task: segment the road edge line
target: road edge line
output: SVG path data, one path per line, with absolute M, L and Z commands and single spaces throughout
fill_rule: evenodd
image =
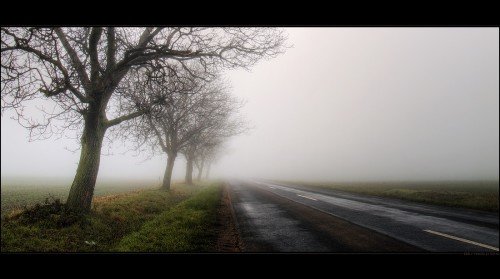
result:
M 422 231 L 436 235 L 437 235 L 451 239 L 474 245 L 492 250 L 499 252 L 499 248 L 486 244 L 467 239 L 452 235 L 440 232 L 435 231 L 428 229 L 426 229 Z
M 324 213 L 332 216 L 336 218 L 339 218 L 351 224 L 364 228 L 371 230 L 375 232 L 386 236 L 398 241 L 405 243 L 418 249 L 425 250 L 422 252 L 416 252 L 419 253 L 434 252 L 432 247 L 426 247 L 420 246 L 415 243 L 411 241 L 404 240 L 395 235 L 387 233 L 376 228 L 375 227 L 363 225 L 345 218 L 329 212 L 308 204 L 298 201 L 292 199 L 278 194 L 272 191 L 265 190 L 261 187 L 257 186 L 257 187 L 274 195 L 281 198 L 289 200 L 289 201 L 297 203 L 310 208 Z

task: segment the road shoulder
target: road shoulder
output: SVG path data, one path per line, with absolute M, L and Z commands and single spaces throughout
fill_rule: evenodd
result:
M 218 209 L 217 216 L 217 233 L 218 233 L 216 245 L 216 252 L 240 252 L 243 250 L 243 246 L 238 229 L 238 226 L 232 203 L 230 191 L 227 184 L 224 183 L 221 196 L 221 200 L 220 205 Z

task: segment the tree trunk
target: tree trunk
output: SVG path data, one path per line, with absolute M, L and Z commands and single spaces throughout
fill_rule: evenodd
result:
M 202 175 L 204 167 L 204 160 L 201 160 L 200 165 L 198 169 L 197 181 L 198 180 L 199 182 L 202 178 Z
M 189 157 L 187 157 L 187 163 L 186 170 L 185 183 L 189 185 L 192 185 L 193 183 L 192 179 L 193 167 L 193 160 Z
M 176 155 L 174 154 L 169 154 L 167 158 L 167 165 L 165 170 L 164 175 L 163 181 L 161 189 L 166 190 L 170 190 L 171 181 L 173 169 L 176 157 Z
M 94 190 L 99 168 L 102 143 L 106 130 L 103 120 L 103 114 L 99 112 L 99 106 L 89 106 L 89 113 L 84 117 L 85 124 L 81 140 L 81 153 L 76 174 L 73 181 L 66 204 L 70 208 L 74 210 L 86 213 L 90 211 Z
M 211 164 L 209 161 L 208 163 L 205 175 L 205 179 L 208 179 L 209 177 L 209 175 Z

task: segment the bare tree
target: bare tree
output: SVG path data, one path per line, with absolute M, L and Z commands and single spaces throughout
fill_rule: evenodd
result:
M 199 152 L 199 155 L 195 157 L 195 161 L 194 162 L 198 172 L 197 175 L 197 180 L 199 181 L 203 179 L 203 174 L 205 174 L 204 179 L 208 179 L 211 167 L 211 166 L 218 158 L 221 154 L 224 149 L 224 141 L 220 140 L 221 141 L 216 141 L 210 142 L 202 146 Z
M 208 179 L 209 177 L 212 164 L 216 162 L 218 159 L 220 155 L 220 151 L 221 149 L 218 145 L 218 148 L 213 149 L 208 152 L 204 159 L 205 159 L 206 170 L 205 171 L 205 179 Z
M 195 79 L 186 79 L 181 82 L 179 76 L 175 75 L 166 75 L 159 79 L 153 79 L 148 82 L 136 83 L 134 88 L 129 88 L 136 94 L 147 94 L 158 100 L 165 100 L 165 102 L 158 102 L 150 108 L 149 113 L 134 119 L 123 125 L 119 132 L 120 137 L 126 141 L 131 141 L 135 143 L 134 149 L 139 153 L 145 154 L 148 150 L 150 156 L 163 153 L 167 155 L 167 163 L 162 184 L 162 188 L 166 190 L 170 188 L 173 167 L 178 154 L 191 142 L 204 131 L 217 125 L 225 115 L 227 108 L 232 100 L 225 89 L 224 85 L 216 80 L 211 82 L 201 82 Z M 144 99 L 139 96 L 135 99 Z M 176 75 L 181 71 L 175 71 Z
M 1 102 L 2 112 L 6 109 L 14 110 L 18 121 L 30 130 L 30 137 L 38 135 L 50 136 L 54 132 L 63 132 L 67 129 L 77 130 L 80 134 L 81 153 L 76 174 L 69 193 L 67 204 L 72 209 L 89 211 L 99 167 L 101 149 L 104 137 L 109 128 L 144 114 L 148 111 L 148 106 L 143 102 L 142 108 L 123 112 L 117 108 L 113 97 L 127 90 L 115 90 L 132 69 L 155 65 L 165 67 L 176 65 L 197 78 L 210 79 L 220 69 L 239 67 L 248 68 L 263 58 L 271 58 L 283 52 L 285 37 L 282 30 L 271 28 L 181 28 L 168 27 L 126 28 L 103 27 L 81 28 L 14 28 L 1 27 Z M 43 111 L 45 118 L 41 121 L 35 121 L 25 114 L 25 108 L 29 101 L 44 98 L 54 101 L 54 111 Z M 192 72 L 193 61 L 204 71 L 196 73 Z M 59 120 L 62 124 L 56 125 Z
M 219 150 L 225 140 L 230 137 L 243 133 L 247 130 L 247 124 L 237 114 L 243 103 L 227 94 L 224 99 L 213 104 L 217 106 L 218 114 L 209 120 L 204 120 L 212 123 L 191 137 L 181 152 L 186 159 L 186 173 L 185 180 L 187 184 L 192 184 L 193 169 L 195 165 L 198 170 L 198 180 L 200 180 L 203 169 L 206 162 L 215 152 Z
M 186 159 L 186 165 L 185 182 L 190 185 L 193 184 L 193 172 L 195 165 L 198 171 L 198 175 L 197 180 L 201 180 L 201 174 L 203 170 L 205 161 L 205 156 L 210 148 L 220 145 L 221 143 L 219 138 L 212 137 L 208 131 L 205 131 L 196 136 L 191 139 L 181 152 Z
M 202 145 L 199 151 L 197 156 L 195 156 L 194 163 L 195 166 L 197 170 L 197 178 L 195 178 L 199 181 L 202 180 L 202 176 L 206 166 L 207 166 L 208 160 L 208 159 L 213 151 L 214 153 L 216 149 L 220 148 L 223 142 L 219 141 L 209 141 Z

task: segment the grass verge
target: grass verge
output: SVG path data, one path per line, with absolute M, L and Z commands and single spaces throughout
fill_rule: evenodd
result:
M 367 183 L 335 183 L 285 182 L 290 184 L 339 190 L 343 191 L 375 196 L 386 197 L 431 204 L 495 212 L 499 212 L 499 181 L 445 181 L 443 182 L 409 182 Z
M 216 235 L 215 226 L 217 214 L 217 209 L 220 203 L 221 193 L 221 187 L 218 185 L 212 185 L 188 199 L 144 224 L 140 230 L 129 235 L 123 238 L 118 245 L 116 250 L 122 252 L 204 252 L 215 251 L 214 243 L 216 239 Z
M 171 191 L 151 190 L 141 190 L 118 195 L 99 197 L 95 199 L 91 214 L 68 225 L 60 222 L 62 216 L 56 212 L 49 212 L 41 218 L 30 220 L 24 217 L 26 213 L 14 212 L 2 218 L 1 231 L 1 252 L 98 252 L 115 251 L 118 244 L 123 245 L 121 239 L 137 231 L 143 231 L 143 226 L 175 208 L 171 214 L 173 219 L 177 213 L 187 218 L 186 222 L 199 215 L 212 216 L 211 210 L 206 215 L 202 212 L 206 207 L 206 202 L 213 204 L 215 196 L 199 196 L 197 192 L 204 193 L 205 186 L 196 185 L 192 186 L 178 184 L 173 186 Z M 191 215 L 184 215 L 181 209 L 175 206 L 191 197 L 199 197 L 190 203 L 184 203 L 190 210 L 195 208 L 199 209 Z M 190 227 L 186 227 L 181 231 L 177 231 L 179 240 L 183 238 L 182 234 L 191 235 Z M 46 208 L 55 204 L 51 204 L 41 208 Z M 200 227 L 193 227 L 195 231 Z M 198 231 L 195 235 L 202 235 Z M 210 201 L 203 200 L 208 197 Z

